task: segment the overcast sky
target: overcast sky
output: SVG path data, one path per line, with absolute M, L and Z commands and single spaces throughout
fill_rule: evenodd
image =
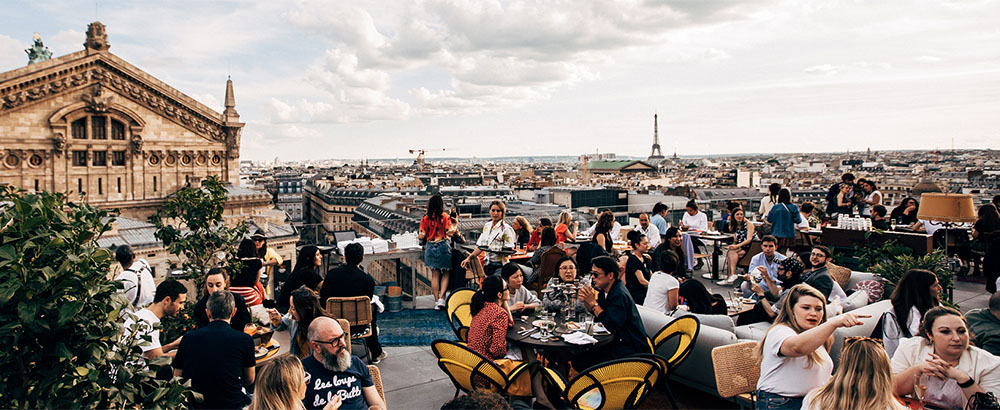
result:
M 405 158 L 410 147 L 428 149 L 428 156 L 576 155 L 598 151 L 646 157 L 652 143 L 654 113 L 659 113 L 660 140 L 665 156 L 736 153 L 950 148 L 1000 148 L 1000 1 L 784 1 L 780 0 L 492 1 L 453 0 L 319 1 L 308 0 L 218 1 L 4 1 L 0 5 L 0 72 L 24 66 L 34 31 L 57 56 L 81 50 L 87 24 L 98 19 L 108 26 L 110 51 L 186 94 L 221 112 L 227 74 L 233 77 L 238 112 L 244 122 L 242 159 Z

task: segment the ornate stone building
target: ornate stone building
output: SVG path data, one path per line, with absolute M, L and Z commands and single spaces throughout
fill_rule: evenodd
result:
M 146 73 L 110 52 L 105 26 L 97 21 L 88 26 L 84 50 L 32 64 L 0 74 L 0 182 L 34 190 L 68 192 L 78 198 L 84 192 L 89 203 L 105 208 L 118 208 L 122 215 L 144 220 L 158 208 L 165 198 L 187 184 L 193 184 L 212 174 L 235 185 L 239 184 L 240 133 L 244 125 L 236 111 L 232 81 L 226 83 L 224 112 L 219 113 Z

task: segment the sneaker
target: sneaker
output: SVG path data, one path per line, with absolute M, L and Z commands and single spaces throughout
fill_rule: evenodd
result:
M 383 350 L 383 351 L 379 356 L 372 360 L 371 364 L 375 364 L 375 365 L 379 364 L 382 361 L 387 358 L 387 352 Z
M 443 298 L 439 298 L 436 303 L 435 310 L 441 311 L 439 310 L 444 310 L 446 306 L 445 300 Z
M 699 258 L 696 262 L 696 264 L 693 268 L 693 270 L 700 270 L 703 266 L 704 268 L 704 262 L 700 259 Z

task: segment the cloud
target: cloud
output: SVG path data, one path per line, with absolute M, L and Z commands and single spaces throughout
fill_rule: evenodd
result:
M 14 69 L 26 65 L 28 61 L 27 56 L 23 50 L 24 50 L 27 46 L 11 37 L 4 35 L 0 35 L 0 66 L 4 72 L 8 69 Z
M 923 63 L 935 63 L 943 61 L 940 57 L 924 55 L 919 57 L 915 59 L 915 61 Z
M 808 74 L 830 75 L 843 74 L 850 72 L 869 72 L 879 70 L 892 70 L 892 64 L 882 62 L 878 63 L 860 62 L 854 62 L 856 63 L 838 65 L 832 64 L 825 64 L 810 66 L 802 70 Z

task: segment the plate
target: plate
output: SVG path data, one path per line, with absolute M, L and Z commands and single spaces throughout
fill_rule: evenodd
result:
M 741 302 L 745 304 L 755 304 L 757 301 L 755 299 L 751 298 L 741 298 Z
M 550 322 L 552 321 L 543 320 L 539 319 L 532 322 L 532 325 L 538 328 L 544 327 L 546 323 Z

